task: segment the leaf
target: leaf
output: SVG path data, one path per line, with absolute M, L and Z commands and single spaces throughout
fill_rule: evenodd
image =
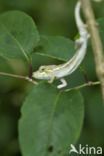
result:
M 14 124 L 15 122 L 13 118 L 9 115 L 3 112 L 0 112 L 0 134 L 3 134 L 1 135 L 0 136 L 0 150 L 6 146 L 6 144 L 9 144 L 10 143 L 12 139 L 12 135 L 13 135 L 15 129 L 14 128 Z M 0 104 L 1 106 L 1 102 Z
M 99 25 L 98 25 L 101 32 L 102 30 L 104 34 L 104 16 L 103 18 L 99 18 L 97 21 L 99 22 Z
M 97 80 L 96 70 L 95 67 L 96 69 L 94 58 L 93 51 L 91 43 L 91 40 L 89 40 L 87 51 L 86 55 L 82 63 L 82 65 L 84 68 L 87 74 L 87 76 L 89 80 L 89 81 L 93 81 Z
M 95 67 L 96 69 L 96 67 L 94 59 L 93 51 L 91 43 L 91 40 L 89 40 L 88 48 L 86 56 L 83 62 L 85 68 L 88 75 L 89 80 L 97 80 L 96 71 Z M 104 18 L 100 18 L 96 21 L 98 22 L 98 27 L 100 32 L 100 36 L 102 40 L 102 44 L 104 49 Z
M 59 60 L 66 61 L 71 58 L 74 54 L 75 53 L 74 42 L 71 40 L 67 38 L 60 36 L 53 37 L 51 36 L 52 37 L 46 36 L 41 36 L 40 42 L 39 43 L 35 51 L 39 54 L 42 55 L 46 55 L 46 56 L 48 55 L 49 57 L 56 58 Z
M 102 41 L 103 49 L 104 47 L 104 18 L 100 18 L 96 21 L 98 21 L 98 29 L 99 27 L 100 34 Z
M 83 97 L 84 97 L 85 107 L 85 125 L 81 134 L 79 141 L 78 142 L 78 147 L 79 145 L 79 144 L 86 145 L 86 144 L 90 147 L 99 147 L 99 146 L 103 148 L 104 138 L 102 137 L 104 134 L 104 106 L 103 104 L 101 90 L 100 85 L 96 86 L 87 87 L 82 89 L 81 89 Z M 88 155 L 90 156 L 90 154 Z
M 104 108 L 102 98 L 101 90 L 100 86 L 94 86 L 92 87 L 83 89 L 82 92 L 82 93 L 84 97 L 86 106 L 87 114 L 86 113 L 88 121 L 90 125 L 88 126 L 92 127 L 92 128 L 100 131 L 100 135 L 102 133 L 103 135 L 104 129 L 104 124 L 101 123 L 104 123 Z
M 22 150 L 23 156 L 35 156 L 33 155 L 42 156 L 47 156 L 51 154 L 51 156 L 62 155 L 66 154 L 69 152 L 70 144 L 75 144 L 78 139 L 81 130 L 83 119 L 84 112 L 83 103 L 83 99 L 80 93 L 81 92 L 76 91 L 66 92 L 68 93 L 61 92 L 56 89 L 50 85 L 45 83 L 41 83 L 37 86 L 36 86 L 26 99 L 22 107 L 22 116 L 19 122 L 19 137 L 20 145 Z
M 2 63 L 7 59 L 5 59 L 2 57 L 0 57 L 0 63 Z
M 46 55 L 43 55 L 33 54 L 31 55 L 32 59 L 32 65 L 34 70 L 38 69 L 40 67 L 38 66 L 44 65 L 57 64 L 61 64 L 62 62 L 63 61 L 58 61 L 58 60 L 50 57 L 46 57 Z
M 19 58 L 23 58 L 25 55 L 25 57 L 28 61 L 29 59 L 28 55 L 32 52 L 33 48 L 36 46 L 39 39 L 39 37 L 38 32 L 34 23 L 31 17 L 30 17 L 24 13 L 19 11 L 10 11 L 5 13 L 1 15 L 0 16 L 0 56 L 2 56 L 9 59 Z

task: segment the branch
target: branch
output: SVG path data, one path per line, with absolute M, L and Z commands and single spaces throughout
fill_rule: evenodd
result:
M 28 77 L 19 75 L 12 74 L 8 73 L 0 72 L 0 76 L 5 76 L 14 78 L 21 79 L 28 81 L 34 84 L 35 85 L 39 84 L 38 83 L 32 79 Z M 94 82 L 89 82 L 89 85 L 88 83 L 82 84 L 78 86 L 64 90 L 66 92 L 73 90 L 75 90 L 83 88 L 89 86 L 99 85 L 101 83 L 98 81 Z
M 39 84 L 38 83 L 32 79 L 26 76 L 17 75 L 8 73 L 0 72 L 1 77 L 2 76 L 6 76 L 14 78 L 23 79 L 34 84 L 35 85 Z
M 91 37 L 92 45 L 94 56 L 96 67 L 96 71 L 99 81 L 100 79 L 102 92 L 103 101 L 104 99 L 104 61 L 103 48 L 100 37 L 98 27 L 97 29 L 97 24 L 95 18 L 91 5 L 90 0 L 81 0 L 82 4 L 83 13 L 84 13 L 88 27 Z
M 65 90 L 65 92 L 71 91 L 72 90 L 76 90 L 86 87 L 98 85 L 100 84 L 100 81 L 95 81 L 97 82 L 89 82 L 89 84 L 87 83 L 85 83 L 81 85 L 71 88 Z

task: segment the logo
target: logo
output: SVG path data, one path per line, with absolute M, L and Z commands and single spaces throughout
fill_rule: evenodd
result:
M 69 145 L 71 146 L 71 150 L 70 148 L 69 154 L 73 153 L 80 154 L 84 154 L 82 155 L 87 154 L 98 154 L 98 155 L 102 154 L 102 150 L 103 152 L 102 147 L 89 147 L 88 145 L 82 146 L 80 143 L 78 149 L 76 149 L 76 148 L 73 144 Z

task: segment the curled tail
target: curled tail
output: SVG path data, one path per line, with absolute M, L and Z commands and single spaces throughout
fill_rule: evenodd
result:
M 85 38 L 88 34 L 88 30 L 87 32 L 86 26 L 83 22 L 80 15 L 81 5 L 81 1 L 79 0 L 76 5 L 75 10 L 75 19 L 76 23 L 80 36 L 80 37 Z

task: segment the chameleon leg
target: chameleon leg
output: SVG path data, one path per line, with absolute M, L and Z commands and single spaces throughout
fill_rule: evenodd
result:
M 67 86 L 67 84 L 66 80 L 62 78 L 62 79 L 59 80 L 63 83 L 59 85 L 58 84 L 57 88 L 60 89 Z
M 80 38 L 78 38 L 75 42 L 75 49 L 79 49 L 81 46 L 84 40 L 81 36 Z
M 48 83 L 53 83 L 54 79 L 55 79 L 54 75 L 52 75 L 50 81 L 49 79 Z

